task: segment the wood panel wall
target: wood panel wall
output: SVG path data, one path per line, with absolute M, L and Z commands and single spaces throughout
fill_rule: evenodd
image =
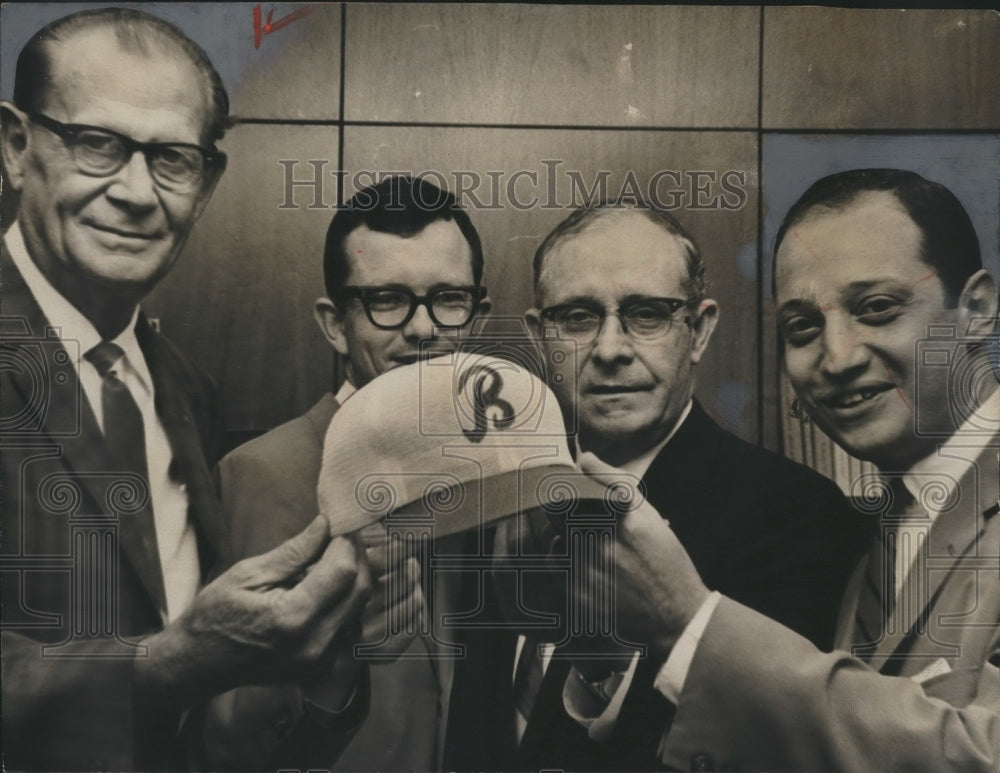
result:
M 478 174 L 483 183 L 472 191 L 486 207 L 464 197 L 486 246 L 486 279 L 499 314 L 517 315 L 530 304 L 530 256 L 547 231 L 569 211 L 573 172 L 588 185 L 604 170 L 612 196 L 632 178 L 642 191 L 652 178 L 703 247 L 713 294 L 722 304 L 722 320 L 700 375 L 698 394 L 723 424 L 750 440 L 779 449 L 783 411 L 761 232 L 767 197 L 761 194 L 763 145 L 770 134 L 824 132 L 886 136 L 932 134 L 996 139 L 1000 131 L 1000 15 L 986 11 L 833 9 L 816 7 L 592 6 L 497 4 L 260 4 L 276 20 L 305 7 L 311 13 L 254 41 L 253 4 L 149 4 L 143 6 L 179 24 L 221 62 L 239 122 L 223 142 L 231 164 L 175 271 L 147 301 L 165 332 L 215 376 L 225 397 L 227 428 L 235 435 L 263 431 L 306 410 L 338 378 L 334 357 L 312 322 L 311 303 L 322 291 L 322 237 L 339 200 L 353 192 L 359 171 L 437 172 L 452 189 L 473 180 L 455 173 Z M 3 7 L 3 90 L 9 98 L 14 53 L 35 20 L 62 14 L 39 4 L 8 4 Z M 490 172 L 506 186 L 519 170 L 512 201 L 505 187 L 490 205 Z M 288 168 L 299 183 L 319 174 L 319 186 L 289 185 Z M 725 173 L 742 194 L 720 195 Z M 4 196 L 3 214 L 9 222 L 12 198 Z

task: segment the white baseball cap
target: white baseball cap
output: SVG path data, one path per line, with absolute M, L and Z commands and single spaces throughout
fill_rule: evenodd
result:
M 486 525 L 498 519 L 537 508 L 552 512 L 590 503 L 603 513 L 615 494 L 602 484 L 578 472 L 570 452 L 560 406 L 546 385 L 519 363 L 474 352 L 456 351 L 385 372 L 352 395 L 336 412 L 326 434 L 318 488 L 319 507 L 335 536 L 351 532 L 391 515 L 433 517 L 433 537 L 441 537 Z

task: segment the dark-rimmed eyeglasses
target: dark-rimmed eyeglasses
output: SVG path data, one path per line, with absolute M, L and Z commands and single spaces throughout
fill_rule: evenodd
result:
M 142 152 L 146 160 L 149 173 L 156 184 L 165 189 L 176 192 L 187 192 L 199 186 L 209 172 L 221 171 L 226 166 L 226 155 L 220 151 L 186 143 L 142 143 L 106 128 L 80 124 L 66 124 L 39 113 L 28 113 L 30 120 L 61 138 L 68 149 L 79 171 L 89 176 L 104 177 L 113 175 L 123 168 L 137 151 Z
M 665 297 L 640 297 L 623 302 L 613 314 L 617 316 L 625 333 L 636 341 L 650 341 L 665 336 L 671 329 L 678 311 L 691 305 L 691 301 L 682 299 Z M 596 303 L 572 302 L 545 307 L 540 312 L 540 316 L 555 325 L 560 337 L 574 340 L 579 344 L 586 345 L 592 343 L 599 335 L 609 314 L 606 309 Z M 688 315 L 683 318 L 684 323 L 690 325 L 692 318 Z
M 458 328 L 463 327 L 471 321 L 486 293 L 486 287 L 442 287 L 420 297 L 410 289 L 398 287 L 346 286 L 340 291 L 343 298 L 356 298 L 360 301 L 369 320 L 375 327 L 388 330 L 403 328 L 413 317 L 419 305 L 424 305 L 432 321 L 440 327 Z

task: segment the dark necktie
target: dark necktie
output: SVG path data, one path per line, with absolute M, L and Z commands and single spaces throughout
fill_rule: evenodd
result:
M 121 470 L 137 474 L 145 481 L 148 490 L 148 477 L 143 419 L 139 408 L 128 387 L 118 376 L 115 366 L 119 367 L 125 352 L 114 343 L 104 341 L 85 353 L 86 359 L 93 364 L 102 378 L 102 399 L 104 434 L 113 459 Z
M 529 720 L 540 690 L 543 679 L 542 661 L 538 653 L 538 642 L 527 636 L 515 671 L 513 688 L 515 703 L 518 712 L 525 721 Z
M 856 644 L 875 644 L 882 640 L 888 618 L 892 613 L 896 598 L 895 567 L 899 536 L 896 517 L 881 525 L 868 556 L 867 564 L 860 592 L 855 618 L 855 633 L 854 640 Z M 892 500 L 886 512 L 894 516 L 903 515 L 911 509 L 914 501 L 900 478 L 895 478 L 890 485 Z

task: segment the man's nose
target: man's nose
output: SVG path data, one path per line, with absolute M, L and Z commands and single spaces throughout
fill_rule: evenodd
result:
M 111 183 L 107 189 L 108 197 L 130 209 L 143 210 L 155 207 L 158 201 L 156 189 L 156 184 L 151 175 L 146 157 L 142 153 L 137 151 L 131 157 L 125 165 L 114 175 Z
M 604 363 L 610 363 L 620 360 L 630 360 L 634 355 L 633 343 L 624 326 L 617 314 L 609 314 L 603 321 L 596 337 L 593 343 L 590 356 L 597 361 Z
M 822 351 L 820 366 L 823 373 L 834 378 L 850 377 L 867 366 L 869 355 L 862 333 L 857 326 L 836 317 L 828 317 L 821 337 Z
M 424 303 L 419 303 L 412 317 L 404 327 L 403 332 L 405 337 L 412 340 L 423 340 L 432 338 L 435 326 Z

